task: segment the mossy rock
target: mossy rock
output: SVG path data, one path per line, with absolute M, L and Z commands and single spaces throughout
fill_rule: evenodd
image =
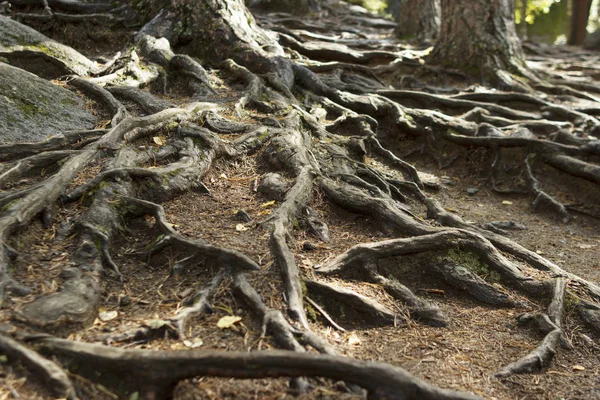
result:
M 0 15 L 0 56 L 4 61 L 46 78 L 55 78 L 62 75 L 69 74 L 86 75 L 92 70 L 98 68 L 98 64 L 70 47 L 57 42 L 29 27 L 11 19 Z
M 4 63 L 0 62 L 0 134 L 0 144 L 41 140 L 48 136 L 71 130 L 92 129 L 96 123 L 96 117 L 84 109 L 84 101 L 68 90 L 42 79 L 35 75 Z

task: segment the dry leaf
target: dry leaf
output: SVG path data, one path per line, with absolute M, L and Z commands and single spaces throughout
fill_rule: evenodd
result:
M 237 224 L 236 226 L 236 230 L 239 231 L 245 231 L 249 229 L 250 228 L 248 228 L 242 224 Z
M 584 371 L 585 369 L 585 367 L 580 365 L 574 365 L 572 368 L 572 370 L 577 371 Z
M 158 319 L 152 319 L 154 320 L 150 320 L 144 321 L 144 325 L 152 329 L 158 329 L 164 326 L 169 324 L 169 322 L 164 320 Z
M 505 200 L 501 202 L 503 203 L 501 204 L 506 205 L 511 205 L 514 203 L 511 201 Z
M 118 312 L 116 311 L 101 311 L 100 313 L 99 311 L 98 317 L 101 321 L 106 322 L 110 321 L 118 317 Z
M 241 317 L 235 316 L 224 316 L 218 321 L 217 326 L 219 328 L 224 329 L 232 327 L 237 322 L 241 321 Z
M 203 340 L 199 338 L 197 338 L 192 341 L 188 340 L 184 340 L 183 343 L 186 347 L 191 348 L 197 348 L 202 346 L 203 344 Z
M 582 249 L 590 249 L 594 247 L 595 247 L 595 245 L 587 244 L 581 244 L 577 246 Z
M 361 340 L 354 334 L 350 334 L 347 338 L 348 344 L 353 345 L 359 345 L 361 344 Z
M 156 145 L 160 146 L 164 146 L 166 143 L 166 141 L 164 137 L 162 136 L 155 136 L 154 138 L 153 136 L 153 141 Z

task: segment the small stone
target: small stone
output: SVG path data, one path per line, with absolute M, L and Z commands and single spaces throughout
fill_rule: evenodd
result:
M 306 241 L 303 244 L 303 250 L 307 251 L 311 251 L 316 250 L 319 248 L 314 244 L 310 242 Z
M 479 192 L 479 189 L 478 188 L 468 188 L 467 190 L 467 194 L 472 195 L 470 196 L 477 194 L 475 193 Z
M 267 198 L 275 200 L 282 200 L 284 197 L 288 189 L 288 184 L 280 174 L 274 173 L 266 173 L 263 177 L 257 189 L 259 193 L 264 194 Z
M 243 209 L 239 209 L 234 215 L 233 218 L 234 220 L 242 222 L 250 222 L 253 220 L 252 219 L 248 213 Z
M 131 304 L 131 298 L 127 295 L 125 295 L 119 298 L 119 306 L 123 307 L 127 306 Z

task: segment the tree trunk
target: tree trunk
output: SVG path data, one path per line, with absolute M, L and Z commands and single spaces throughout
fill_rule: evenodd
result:
M 527 11 L 528 1 L 526 0 L 522 0 L 521 3 L 521 15 L 520 32 L 521 40 L 527 40 L 528 36 L 527 31 L 527 23 L 526 19 L 527 15 Z
M 581 46 L 583 43 L 587 32 L 586 30 L 591 6 L 592 0 L 572 0 L 572 11 L 570 31 L 568 42 L 569 45 Z
M 401 38 L 415 38 L 421 42 L 428 42 L 436 39 L 440 30 L 441 18 L 441 7 L 440 0 L 402 0 L 400 4 L 398 12 L 398 26 L 396 30 L 396 35 Z
M 479 0 L 475 1 L 457 0 L 442 0 L 442 21 L 441 30 L 430 62 L 446 67 L 463 71 L 474 76 L 481 76 L 485 79 L 498 78 L 498 71 L 507 71 L 513 74 L 524 75 L 531 75 L 525 67 L 524 56 L 516 31 L 512 11 L 512 0 Z

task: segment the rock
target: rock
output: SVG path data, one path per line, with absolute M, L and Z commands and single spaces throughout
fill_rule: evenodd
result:
M 282 200 L 284 197 L 288 189 L 288 185 L 281 175 L 274 173 L 268 173 L 263 176 L 260 184 L 257 189 L 259 193 L 263 194 L 268 198 L 272 200 Z
M 54 78 L 68 74 L 86 75 L 91 71 L 99 68 L 98 64 L 70 47 L 54 41 L 33 29 L 7 17 L 0 15 L 0 60 L 7 61 L 11 64 L 46 78 Z
M 319 248 L 314 244 L 310 242 L 306 241 L 305 241 L 302 246 L 303 250 L 307 251 L 311 251 L 316 250 Z
M 471 195 L 475 195 L 475 194 L 480 191 L 479 190 L 478 188 L 469 188 L 465 191 L 467 191 L 467 194 Z
M 309 208 L 307 208 L 308 214 L 307 220 L 309 228 L 309 232 L 315 236 L 322 241 L 326 243 L 330 242 L 331 238 L 330 237 L 330 233 L 327 225 L 322 221 L 318 217 L 315 211 Z
M 475 136 L 480 137 L 503 137 L 505 136 L 503 132 L 499 129 L 492 125 L 488 123 L 481 123 L 478 127 L 477 131 Z
M 35 141 L 41 140 L 48 136 L 71 130 L 93 129 L 97 118 L 84 109 L 84 101 L 68 90 L 53 84 L 30 73 L 0 62 L 0 133 L 0 144 Z
M 242 222 L 252 222 L 252 219 L 248 213 L 243 209 L 239 209 L 234 215 L 233 218 L 234 220 Z

